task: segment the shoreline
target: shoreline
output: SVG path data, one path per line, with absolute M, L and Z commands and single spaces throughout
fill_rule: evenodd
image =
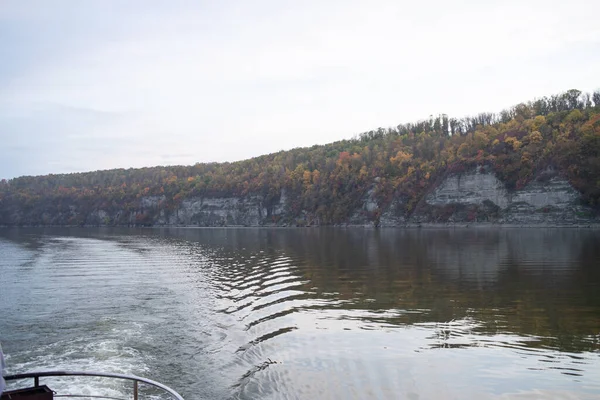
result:
M 474 223 L 411 223 L 395 225 L 383 225 L 376 227 L 371 224 L 351 224 L 329 225 L 309 225 L 305 226 L 279 225 L 235 225 L 213 226 L 183 225 L 153 225 L 149 226 L 133 225 L 12 225 L 0 225 L 0 229 L 63 228 L 80 228 L 84 229 L 117 228 L 156 229 L 168 229 L 172 228 L 181 229 L 254 229 L 258 228 L 271 229 L 313 229 L 317 228 L 322 229 L 337 228 L 335 229 L 358 228 L 373 230 L 412 229 L 484 229 L 488 228 L 501 229 L 538 229 L 542 228 L 553 229 L 600 229 L 600 222 L 586 223 L 576 223 L 554 224 L 550 223 L 532 224 L 498 223 L 488 223 L 476 222 Z

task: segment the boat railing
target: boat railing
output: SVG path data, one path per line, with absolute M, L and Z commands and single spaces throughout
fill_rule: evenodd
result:
M 33 379 L 34 387 L 40 387 L 40 378 L 49 377 L 80 376 L 118 379 L 132 381 L 133 385 L 133 400 L 138 400 L 139 392 L 139 384 L 141 383 L 155 387 L 170 395 L 171 399 L 184 400 L 183 397 L 174 390 L 165 385 L 155 381 L 148 379 L 132 375 L 109 373 L 93 372 L 71 371 L 43 371 L 41 372 L 31 372 L 19 374 L 7 375 L 3 378 L 7 381 L 13 381 L 27 379 Z M 97 398 L 102 399 L 125 400 L 121 398 L 106 396 L 91 395 L 71 394 L 57 394 L 53 396 L 55 397 Z

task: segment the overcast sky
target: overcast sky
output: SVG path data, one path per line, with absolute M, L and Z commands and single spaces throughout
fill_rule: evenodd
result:
M 442 113 L 458 117 L 485 111 L 497 111 L 520 102 L 574 88 L 589 92 L 600 87 L 600 0 L 407 1 L 299 0 L 246 1 L 0 0 L 0 178 L 103 169 L 237 160 L 286 149 L 349 138 L 361 132 L 381 126 L 388 127 Z

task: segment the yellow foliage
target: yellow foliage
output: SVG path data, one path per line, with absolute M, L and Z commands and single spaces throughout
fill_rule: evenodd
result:
M 479 150 L 480 149 L 482 149 L 486 147 L 488 143 L 488 139 L 486 135 L 482 132 L 478 131 L 474 133 L 473 139 L 475 144 L 475 148 Z
M 584 124 L 583 124 L 581 128 L 581 132 L 585 135 L 600 135 L 600 114 L 594 116 L 588 121 Z
M 362 179 L 367 178 L 368 176 L 368 170 L 366 166 L 362 166 L 359 173 L 359 178 Z
M 576 109 L 569 113 L 565 119 L 565 121 L 570 122 L 575 122 L 580 120 L 584 117 L 580 110 Z
M 317 183 L 320 181 L 320 172 L 316 169 L 315 169 L 312 174 L 312 182 L 316 184 Z
M 463 159 L 467 158 L 471 155 L 472 151 L 472 149 L 468 142 L 465 142 L 460 145 L 457 151 L 457 153 L 458 157 Z
M 310 171 L 306 170 L 303 173 L 303 181 L 304 185 L 308 187 L 311 183 L 312 175 Z
M 488 138 L 492 138 L 496 137 L 499 133 L 498 128 L 497 130 L 494 126 L 488 125 L 484 127 L 483 127 L 481 132 L 483 132 Z
M 398 164 L 396 165 L 400 166 L 405 162 L 409 161 L 412 159 L 412 155 L 401 150 L 399 151 L 398 151 L 395 157 L 391 157 L 390 160 L 393 164 Z
M 535 131 L 539 130 L 540 127 L 546 123 L 546 120 L 544 116 L 539 115 L 534 118 L 531 127 L 533 131 Z
M 528 135 L 529 142 L 532 143 L 540 143 L 542 140 L 543 139 L 541 134 L 539 131 L 535 131 Z
M 508 137 L 503 141 L 507 144 L 511 146 L 512 146 L 513 150 L 517 150 L 521 147 L 521 143 L 519 140 L 514 137 Z

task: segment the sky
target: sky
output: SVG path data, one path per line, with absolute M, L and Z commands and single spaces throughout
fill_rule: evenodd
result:
M 410 1 L 392 0 L 262 0 L 244 1 L 0 0 L 0 178 L 160 165 L 190 165 L 198 162 L 233 161 L 283 150 L 348 139 L 363 131 L 415 121 L 442 113 L 455 117 L 499 111 L 517 103 L 575 88 L 588 92 L 600 88 L 600 2 L 595 0 Z

